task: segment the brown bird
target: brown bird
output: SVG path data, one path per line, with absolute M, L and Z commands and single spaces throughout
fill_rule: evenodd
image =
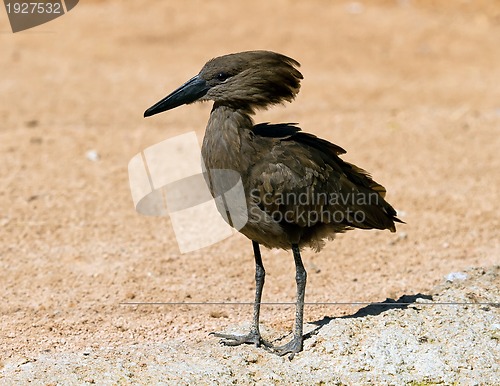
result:
M 395 232 L 395 222 L 400 222 L 393 207 L 384 200 L 385 188 L 374 181 L 366 171 L 342 160 L 339 155 L 346 153 L 341 147 L 302 131 L 296 124 L 275 124 L 263 123 L 255 125 L 251 117 L 256 111 L 286 101 L 291 102 L 299 91 L 302 74 L 298 71 L 299 63 L 292 58 L 270 51 L 249 51 L 218 57 L 208 61 L 197 75 L 166 97 L 145 111 L 145 117 L 197 101 L 214 101 L 202 146 L 202 156 L 207 172 L 206 179 L 213 197 L 221 197 L 235 182 L 214 177 L 209 171 L 228 170 L 237 172 L 245 191 L 246 205 L 243 215 L 246 224 L 238 230 L 252 241 L 256 267 L 256 291 L 252 326 L 248 334 L 243 336 L 215 333 L 227 345 L 239 345 L 244 343 L 261 344 L 281 355 L 293 355 L 303 349 L 303 316 L 306 280 L 307 275 L 299 251 L 307 245 L 317 251 L 323 247 L 325 239 L 333 239 L 334 235 L 353 228 L 389 230 Z M 265 275 L 259 244 L 271 248 L 292 249 L 295 263 L 297 292 L 295 324 L 292 341 L 276 348 L 262 339 L 259 329 L 260 306 Z M 231 226 L 235 223 L 235 211 L 230 211 L 225 203 L 219 204 L 218 209 Z

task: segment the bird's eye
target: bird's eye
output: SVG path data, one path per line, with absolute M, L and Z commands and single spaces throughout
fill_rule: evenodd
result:
M 229 74 L 228 74 L 224 72 L 221 72 L 216 75 L 217 80 L 218 80 L 222 82 L 228 79 L 229 78 Z

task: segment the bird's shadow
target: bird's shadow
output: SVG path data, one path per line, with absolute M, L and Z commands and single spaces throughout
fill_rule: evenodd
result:
M 392 309 L 406 309 L 410 305 L 416 303 L 416 299 L 421 299 L 432 300 L 432 296 L 419 293 L 415 295 L 404 295 L 396 300 L 389 298 L 381 302 L 370 304 L 360 309 L 355 313 L 351 315 L 346 315 L 338 317 L 330 317 L 326 316 L 318 321 L 310 322 L 309 323 L 318 326 L 304 335 L 304 339 L 308 339 L 317 334 L 321 329 L 324 326 L 336 319 L 344 319 L 357 318 L 369 316 L 375 316 Z

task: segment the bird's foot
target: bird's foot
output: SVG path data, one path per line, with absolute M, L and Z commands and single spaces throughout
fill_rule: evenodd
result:
M 296 335 L 292 340 L 282 346 L 272 347 L 274 353 L 275 353 L 280 356 L 285 356 L 283 355 L 289 354 L 289 360 L 292 360 L 295 354 L 303 350 L 303 336 L 301 335 Z
M 246 335 L 238 335 L 219 333 L 215 333 L 213 332 L 209 334 L 216 337 L 221 338 L 220 343 L 227 346 L 237 346 L 243 344 L 255 344 L 256 348 L 262 345 L 267 348 L 272 346 L 271 344 L 263 339 L 258 331 L 253 330 Z

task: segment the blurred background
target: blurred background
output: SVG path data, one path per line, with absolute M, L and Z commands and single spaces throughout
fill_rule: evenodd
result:
M 204 340 L 209 332 L 250 321 L 252 306 L 125 306 L 120 302 L 253 302 L 254 268 L 251 243 L 239 234 L 204 250 L 180 255 L 169 218 L 147 218 L 135 213 L 128 184 L 127 164 L 136 153 L 169 137 L 195 130 L 201 141 L 211 105 L 197 103 L 145 120 L 143 111 L 197 73 L 208 59 L 227 53 L 257 49 L 274 50 L 299 60 L 304 78 L 300 94 L 292 104 L 256 114 L 256 122 L 298 122 L 301 128 L 335 143 L 349 151 L 343 158 L 370 171 L 388 190 L 387 197 L 407 223 L 398 227 L 398 233 L 354 231 L 340 236 L 319 254 L 306 250 L 304 261 L 309 274 L 306 302 L 375 301 L 426 292 L 446 274 L 473 266 L 489 266 L 499 261 L 498 204 L 500 197 L 500 1 L 390 0 L 368 1 L 285 0 L 265 1 L 80 1 L 71 12 L 46 24 L 13 35 L 5 11 L 0 11 L 0 282 L 3 289 L 1 348 L 4 359 L 32 351 L 71 350 L 82 347 L 178 338 L 190 341 Z M 263 301 L 295 301 L 294 264 L 289 252 L 263 250 L 263 259 L 268 273 Z M 291 327 L 293 306 L 264 306 L 261 320 L 267 327 L 283 331 Z M 306 306 L 306 321 L 355 313 L 356 307 Z

